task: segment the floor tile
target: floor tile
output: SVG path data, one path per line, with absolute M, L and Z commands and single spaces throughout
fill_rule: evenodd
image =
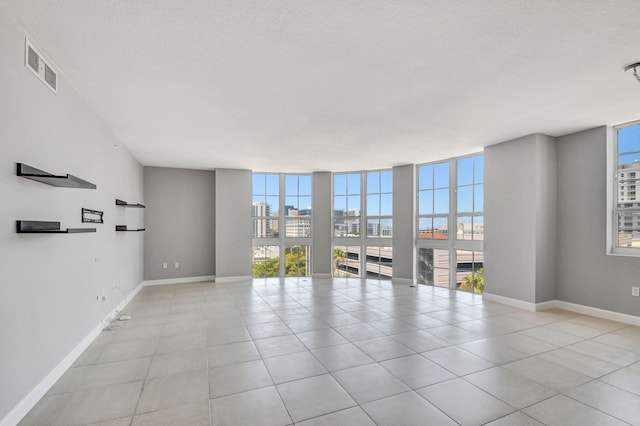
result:
M 275 387 L 268 387 L 260 389 L 241 393 L 214 399 L 210 401 L 211 413 L 211 421 L 212 425 L 221 426 L 253 426 L 257 425 L 266 426 L 281 426 L 293 423 Z
M 487 339 L 503 346 L 508 347 L 528 355 L 536 355 L 541 353 L 550 351 L 557 348 L 557 346 L 552 344 L 543 342 L 543 341 L 526 336 L 521 333 L 512 333 L 494 337 Z
M 123 360 L 132 359 L 151 356 L 155 351 L 158 340 L 157 338 L 149 339 L 112 343 L 107 346 L 99 357 L 98 362 L 102 363 L 119 361 Z
M 88 366 L 70 368 L 49 391 L 50 395 L 72 392 L 82 388 L 109 385 L 144 380 L 146 376 L 151 361 L 150 357 L 107 363 Z
M 213 367 L 247 361 L 260 359 L 260 355 L 253 341 L 244 342 L 234 343 L 225 345 L 215 346 L 207 349 L 208 367 Z
M 503 367 L 559 392 L 562 392 L 592 380 L 590 377 L 575 371 L 544 360 L 538 357 L 533 357 L 503 365 Z
M 417 392 L 461 425 L 479 425 L 502 417 L 515 411 L 513 408 L 484 391 L 461 379 L 454 379 L 448 381 L 433 385 L 417 390 Z M 465 404 L 460 402 L 465 400 Z
M 251 340 L 251 335 L 246 327 L 242 326 L 243 327 L 219 328 L 208 328 L 206 331 L 207 346 L 214 346 Z
M 419 355 L 412 355 L 381 362 L 380 364 L 403 382 L 413 389 L 422 387 L 454 378 L 455 376 L 435 363 Z
M 264 362 L 274 382 L 278 384 L 295 380 L 328 373 L 328 372 L 312 353 L 308 352 L 301 352 L 264 359 Z
M 168 353 L 173 352 L 206 347 L 206 337 L 204 331 L 200 332 L 161 337 L 158 342 L 156 350 L 156 354 Z
M 131 426 L 171 426 L 178 425 L 201 426 L 207 426 L 211 425 L 210 418 L 209 400 L 204 400 L 194 403 L 160 410 L 145 414 L 137 415 L 133 418 Z
M 640 395 L 640 363 L 637 363 L 629 367 L 623 368 L 601 378 L 600 380 L 609 384 L 636 394 L 636 395 Z
M 563 348 L 555 350 L 538 355 L 537 357 L 553 363 L 573 370 L 589 376 L 593 378 L 597 378 L 612 372 L 620 368 L 620 366 L 610 363 L 601 359 L 597 358 L 578 352 Z
M 262 339 L 286 335 L 293 334 L 293 331 L 282 321 L 277 321 L 275 322 L 261 323 L 257 324 L 247 325 L 247 330 L 248 328 L 250 334 L 253 339 Z
M 330 327 L 327 324 L 318 318 L 314 317 L 315 318 L 307 318 L 288 320 L 286 321 L 286 325 L 295 333 L 301 333 L 314 330 L 327 329 Z
M 558 395 L 522 410 L 523 412 L 546 425 L 553 426 L 622 426 L 627 424 L 591 407 L 569 398 L 563 395 Z
M 627 366 L 639 361 L 640 359 L 640 354 L 618 348 L 591 340 L 587 341 L 583 341 L 566 347 L 568 349 L 592 356 L 620 366 Z
M 298 338 L 307 348 L 312 349 L 343 344 L 348 342 L 344 337 L 332 329 L 325 329 L 315 330 L 295 334 Z
M 440 426 L 457 425 L 454 421 L 426 400 L 414 392 L 409 392 L 361 405 L 378 426 L 404 426 L 427 425 L 431 424 Z
M 450 345 L 443 340 L 431 334 L 427 331 L 421 330 L 404 333 L 390 336 L 395 340 L 417 352 L 422 352 L 431 350 Z
M 209 395 L 209 389 L 206 370 L 202 370 L 161 378 L 148 380 L 144 383 L 144 387 L 136 410 L 136 414 L 140 414 L 195 402 L 208 399 Z
M 81 425 L 125 417 L 132 416 L 136 407 L 143 381 L 129 383 L 85 388 L 74 392 L 54 422 L 54 424 L 68 426 Z M 106 405 L 105 401 L 110 401 Z
M 445 325 L 438 327 L 430 328 L 428 332 L 450 344 L 459 344 L 481 339 L 483 337 L 459 327 L 452 325 Z
M 516 412 L 486 424 L 485 426 L 544 426 L 543 424 L 521 412 Z
M 278 385 L 277 388 L 292 419 L 297 422 L 351 407 L 357 404 L 331 376 L 327 374 Z
M 307 350 L 303 343 L 294 335 L 287 335 L 285 336 L 273 337 L 271 338 L 256 340 L 254 342 L 257 348 L 263 358 L 288 354 L 298 352 L 303 352 Z
M 322 416 L 316 417 L 312 419 L 297 423 L 296 426 L 377 426 L 366 413 L 359 407 L 354 407 L 343 410 Z
M 520 334 L 546 342 L 558 346 L 564 346 L 579 342 L 584 338 L 561 332 L 547 327 L 537 327 L 524 330 L 519 332 Z
M 251 361 L 213 368 L 209 370 L 209 390 L 211 399 L 227 395 L 256 389 L 269 386 L 273 384 L 270 376 L 262 360 Z
M 493 367 L 494 364 L 478 356 L 454 346 L 451 346 L 421 353 L 422 355 L 455 374 L 460 376 Z
M 353 344 L 349 343 L 345 344 L 323 348 L 315 349 L 311 351 L 325 367 L 330 371 L 334 371 L 357 366 L 367 364 L 374 362 L 373 360 Z
M 636 353 L 640 353 L 640 337 L 629 337 L 615 333 L 609 333 L 597 337 L 593 339 L 593 341 L 605 344 Z
M 352 397 L 360 404 L 387 397 L 393 395 L 405 392 L 411 390 L 406 385 L 385 369 L 377 364 L 369 364 L 363 366 L 355 367 L 335 372 L 332 375 Z
M 356 342 L 354 343 L 358 348 L 364 352 L 377 362 L 414 354 L 416 352 L 390 337 L 381 337 L 372 339 Z
M 441 326 L 446 324 L 446 322 L 424 314 L 420 314 L 411 316 L 399 318 L 399 320 L 407 323 L 420 329 L 426 329 Z
M 525 358 L 529 355 L 525 353 L 509 347 L 499 344 L 494 340 L 484 339 L 458 345 L 458 347 L 481 357 L 493 363 L 498 365 L 515 361 L 521 359 Z
M 514 407 L 520 409 L 527 407 L 557 394 L 557 392 L 525 377 L 501 367 L 496 367 L 490 369 L 471 374 L 464 377 L 465 380 Z
M 418 329 L 418 328 L 406 322 L 404 322 L 397 318 L 391 318 L 378 321 L 371 322 L 368 324 L 383 332 L 383 333 L 387 335 L 397 334 L 410 331 L 414 331 Z
M 634 424 L 640 424 L 640 396 L 596 380 L 566 392 L 566 395 L 583 403 L 619 419 Z
M 383 332 L 368 324 L 364 323 L 354 324 L 346 325 L 335 327 L 335 331 L 336 331 L 349 341 L 353 342 L 371 339 L 384 336 Z
M 178 352 L 172 352 L 172 353 L 156 355 L 152 359 L 147 378 L 152 378 L 165 377 L 181 373 L 198 370 L 203 370 L 207 368 L 207 358 L 205 348 L 201 348 Z

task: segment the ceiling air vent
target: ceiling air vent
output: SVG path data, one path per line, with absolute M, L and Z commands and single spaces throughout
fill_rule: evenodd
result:
M 55 93 L 57 94 L 57 73 L 34 47 L 29 40 L 26 40 L 25 49 L 25 66 L 30 70 L 48 87 Z

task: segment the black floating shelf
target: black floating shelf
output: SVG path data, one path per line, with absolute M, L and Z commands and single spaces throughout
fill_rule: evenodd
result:
M 17 174 L 18 176 L 33 180 L 53 186 L 58 187 L 93 189 L 98 187 L 94 184 L 69 174 L 63 175 L 54 175 L 22 163 L 17 163 Z
M 145 231 L 145 228 L 133 229 L 128 229 L 127 225 L 117 225 L 116 224 L 115 229 L 117 232 L 134 232 Z
M 96 232 L 96 228 L 78 228 L 60 229 L 60 222 L 46 221 L 32 221 L 18 220 L 16 223 L 16 227 L 17 233 L 27 233 L 50 234 L 88 233 Z
M 138 204 L 131 204 L 119 199 L 115 199 L 115 204 L 118 206 L 136 208 L 145 208 L 145 206 L 141 204 L 137 203 Z

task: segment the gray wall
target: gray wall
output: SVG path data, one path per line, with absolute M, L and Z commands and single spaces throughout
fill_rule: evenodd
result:
M 606 255 L 606 212 L 608 207 L 606 201 L 606 127 L 594 129 L 558 138 L 558 178 L 559 182 L 558 235 L 558 280 L 557 295 L 559 300 L 639 316 L 640 312 L 640 298 L 631 297 L 631 286 L 638 286 L 640 273 L 640 258 Z
M 144 222 L 146 229 L 144 243 L 144 279 L 149 280 L 208 276 L 215 275 L 215 172 L 211 171 L 153 167 L 144 167 L 144 189 L 146 208 L 144 212 Z M 179 262 L 179 268 L 175 268 L 175 262 Z M 167 263 L 167 269 L 163 269 L 163 263 Z
M 59 72 L 58 77 L 58 95 L 54 94 L 24 66 L 25 34 L 7 14 L 0 8 L 0 150 L 0 196 L 2 200 L 0 211 L 0 419 L 4 418 L 93 330 L 107 314 L 143 281 L 143 233 L 115 233 L 115 225 L 123 220 L 137 221 L 136 217 L 115 206 L 115 198 L 144 203 L 142 187 L 142 168 Z M 57 188 L 15 176 L 17 161 L 57 174 L 70 173 L 98 185 L 96 190 Z M 15 233 L 15 220 L 60 220 L 62 227 L 97 227 L 97 233 L 45 235 Z M 104 224 L 81 223 L 81 207 L 104 211 Z M 104 301 L 95 298 L 104 294 Z
M 313 220 L 312 229 L 313 235 L 312 258 L 313 275 L 331 275 L 333 267 L 333 257 L 331 248 L 332 232 L 331 220 L 332 220 L 331 200 L 332 194 L 332 174 L 329 172 L 314 172 L 312 177 L 313 193 Z
M 215 218 L 216 263 L 216 279 L 220 279 L 252 276 L 252 222 L 251 213 L 252 172 L 247 170 L 216 169 L 216 185 L 215 196 L 217 208 Z
M 485 237 L 484 245 L 485 257 L 485 292 L 529 302 L 535 302 L 536 252 L 536 210 L 535 206 L 536 188 L 536 134 L 509 142 L 495 145 L 485 148 Z
M 415 169 L 414 165 L 405 165 L 393 167 L 393 235 L 392 239 L 393 249 L 393 277 L 402 279 L 415 280 L 415 221 L 414 217 L 416 193 L 415 188 Z

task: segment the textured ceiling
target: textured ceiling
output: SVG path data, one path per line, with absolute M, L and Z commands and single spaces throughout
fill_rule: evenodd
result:
M 593 0 L 539 1 L 497 0 L 471 1 L 363 0 L 353 1 L 161 0 L 0 0 L 1 4 L 87 100 L 133 154 L 144 165 L 196 168 L 242 168 L 265 171 L 359 170 L 430 161 L 476 152 L 485 146 L 539 131 L 556 136 L 604 124 L 615 124 L 640 118 L 640 86 L 623 66 L 640 60 L 640 2 L 636 0 Z

